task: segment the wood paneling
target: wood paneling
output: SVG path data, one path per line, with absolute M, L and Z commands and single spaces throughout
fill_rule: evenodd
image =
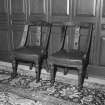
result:
M 26 0 L 11 0 L 11 14 L 12 20 L 12 24 L 25 24 L 26 20 Z
M 8 0 L 0 0 L 0 13 L 7 13 L 8 11 Z
M 68 3 L 69 0 L 52 0 L 52 15 L 57 16 L 55 15 L 61 16 L 59 15 L 63 16 L 62 15 L 66 16 L 69 15 L 69 3 L 68 5 L 69 1 Z
M 53 27 L 52 29 L 51 40 L 50 49 L 50 53 L 53 53 L 59 50 L 61 46 L 60 45 L 60 41 L 61 33 L 61 29 L 58 27 Z
M 100 18 L 99 31 L 100 31 L 99 34 L 99 38 L 98 41 L 99 39 L 98 43 L 99 47 L 98 50 L 99 54 L 98 52 L 99 62 L 100 67 L 101 66 L 105 66 L 105 0 L 101 0 L 101 4 L 100 7 L 101 5 L 100 14 Z
M 25 13 L 25 0 L 11 0 L 11 12 L 14 13 Z
M 42 19 L 45 20 L 47 19 L 47 11 L 48 7 L 47 9 L 48 4 L 47 6 L 47 0 L 28 0 L 28 10 L 29 20 L 32 22 L 33 21 Z
M 8 6 L 8 0 L 0 0 L 0 24 L 2 28 L 2 24 L 4 28 L 5 26 L 4 25 L 8 25 L 9 21 L 9 15 L 8 11 L 9 13 Z M 6 26 L 6 27 L 7 27 L 8 26 Z
M 14 30 L 13 33 L 13 49 L 19 48 L 20 43 L 21 41 L 23 31 L 22 33 L 22 31 L 18 31 Z
M 9 11 L 8 4 L 8 0 L 0 0 L 0 51 L 6 51 L 10 50 L 10 44 L 9 31 Z
M 88 39 L 89 31 L 88 27 L 86 27 L 84 26 L 83 28 L 83 25 L 80 31 L 80 36 L 81 34 L 80 39 L 80 50 L 85 51 L 86 49 Z
M 26 0 L 11 0 L 10 7 L 11 5 L 11 23 L 12 21 L 11 25 L 12 29 L 11 27 L 12 31 L 12 36 L 11 41 L 12 45 L 12 49 L 14 49 L 18 48 L 21 42 L 21 40 L 23 32 L 23 28 L 24 26 L 27 22 L 27 4 Z
M 29 7 L 30 7 L 29 9 L 30 11 L 29 10 L 30 14 L 42 14 L 44 15 L 46 12 L 46 0 L 30 0 L 29 3 Z
M 102 5 L 103 3 L 102 12 L 102 16 L 105 17 L 105 0 L 103 0 L 103 1 Z
M 11 38 L 12 44 L 12 49 L 15 49 L 21 46 L 18 45 L 20 45 L 23 32 L 24 28 L 24 26 L 20 25 L 16 26 L 18 25 L 12 27 L 12 40 Z
M 10 49 L 9 40 L 9 35 L 7 30 L 0 30 L 0 50 L 3 51 L 8 51 Z
M 75 0 L 75 11 L 74 11 L 76 16 L 88 16 L 93 17 L 91 16 L 96 16 L 96 5 L 97 1 L 95 0 Z
M 49 20 L 54 21 L 62 21 L 60 22 L 65 21 L 70 21 L 70 17 L 72 9 L 71 10 L 72 5 L 71 7 L 72 0 L 49 0 L 50 4 L 49 2 L 50 7 L 49 5 L 50 11 L 50 16 Z
M 100 65 L 101 65 L 105 66 L 105 36 L 101 37 L 100 41 L 101 39 L 100 50 Z

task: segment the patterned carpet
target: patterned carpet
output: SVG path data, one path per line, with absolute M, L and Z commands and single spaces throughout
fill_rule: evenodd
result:
M 87 86 L 84 86 L 83 90 L 80 92 L 77 91 L 77 87 L 74 85 L 61 82 L 56 81 L 54 85 L 55 86 L 51 86 L 49 80 L 42 80 L 38 83 L 35 83 L 35 77 L 26 75 L 20 75 L 19 73 L 18 77 L 12 80 L 9 80 L 10 74 L 11 73 L 3 70 L 0 70 L 0 105 L 105 105 L 105 85 L 101 85 L 94 83 L 87 83 Z

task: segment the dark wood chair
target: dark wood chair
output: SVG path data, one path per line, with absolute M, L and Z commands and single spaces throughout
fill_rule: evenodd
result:
M 24 43 L 24 39 L 23 41 L 21 45 L 22 47 L 16 49 L 12 51 L 12 62 L 13 74 L 12 72 L 11 77 L 12 79 L 16 77 L 17 75 L 17 68 L 19 63 L 28 63 L 35 66 L 36 74 L 36 82 L 39 82 L 40 81 L 40 77 L 42 66 L 44 59 L 47 59 L 48 53 L 48 47 L 50 38 L 51 28 L 52 25 L 50 23 L 43 21 L 36 21 L 36 22 L 30 25 L 29 24 L 27 28 L 26 26 L 24 33 L 25 31 L 25 35 L 27 32 L 27 36 L 24 36 L 24 37 L 26 40 L 25 44 L 22 44 Z M 30 41 L 28 40 L 30 35 L 34 35 L 34 38 L 36 38 L 32 40 L 36 41 L 32 44 L 33 43 L 29 44 L 28 42 Z M 25 46 L 22 46 L 23 45 Z
M 87 71 L 87 67 L 89 63 L 89 58 L 91 47 L 92 36 L 93 24 L 89 23 L 89 24 L 80 23 L 80 24 L 75 23 L 77 24 L 69 23 L 64 23 L 63 25 L 59 24 L 61 25 L 55 25 L 53 26 L 61 28 L 61 38 L 62 36 L 61 46 L 62 46 L 60 50 L 57 51 L 48 57 L 48 61 L 50 69 L 51 77 L 51 85 L 53 85 L 55 81 L 56 71 L 57 71 L 57 67 L 64 67 L 64 68 L 65 73 L 64 71 L 65 74 L 69 68 L 70 69 L 71 67 L 78 71 L 78 90 L 81 90 L 83 86 L 84 80 L 85 76 L 86 78 Z M 64 47 L 65 46 L 65 42 L 67 34 L 68 36 L 69 34 L 69 38 L 73 39 L 69 42 L 73 45 L 69 45 L 69 50 Z M 84 42 L 86 43 L 81 43 Z M 67 69 L 65 69 L 66 67 Z

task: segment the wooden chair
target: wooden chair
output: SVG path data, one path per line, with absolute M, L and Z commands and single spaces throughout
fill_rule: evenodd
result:
M 50 23 L 43 21 L 37 21 L 33 24 L 29 25 L 28 26 L 27 28 L 27 24 L 23 33 L 28 35 L 24 35 L 24 39 L 26 39 L 26 41 L 24 45 L 24 40 L 22 40 L 21 46 L 23 46 L 12 51 L 12 62 L 13 74 L 12 72 L 11 77 L 12 79 L 16 77 L 17 75 L 17 70 L 18 64 L 23 62 L 24 63 L 31 63 L 32 66 L 34 63 L 36 70 L 35 68 L 36 72 L 36 82 L 39 82 L 40 80 L 40 75 L 42 67 L 43 61 L 45 59 L 47 59 L 48 51 L 48 47 L 50 38 L 51 28 L 52 25 Z M 26 44 L 30 41 L 29 40 L 28 41 L 29 37 L 31 34 L 34 35 L 35 40 L 33 39 L 35 41 L 34 43 L 29 45 L 30 44 Z
M 89 58 L 91 46 L 92 36 L 93 24 L 89 23 L 90 24 L 82 24 L 64 23 L 63 25 L 59 24 L 61 25 L 55 25 L 53 26 L 61 28 L 61 34 L 62 38 L 61 45 L 62 46 L 60 50 L 54 53 L 48 57 L 48 62 L 50 67 L 51 79 L 51 85 L 53 85 L 55 81 L 55 78 L 58 65 L 60 67 L 68 68 L 64 70 L 66 71 L 71 67 L 77 70 L 78 72 L 78 90 L 81 90 L 83 86 L 84 79 L 86 75 L 87 70 L 86 70 L 89 63 Z M 71 41 L 72 47 L 71 45 L 69 50 L 68 50 L 64 48 L 65 44 L 66 36 L 69 35 L 71 36 L 69 37 L 73 39 Z M 84 28 L 84 33 L 82 32 L 83 30 Z M 84 42 L 86 43 L 82 43 L 82 41 Z

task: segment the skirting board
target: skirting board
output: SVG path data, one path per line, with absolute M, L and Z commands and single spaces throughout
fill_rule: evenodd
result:
M 68 84 L 70 79 L 74 79 L 76 84 L 77 80 L 77 75 L 75 74 L 69 74 L 65 75 L 61 72 L 57 72 L 56 76 L 56 80 L 60 81 L 58 80 L 66 81 Z M 35 68 L 34 68 L 31 70 L 29 70 L 29 66 L 23 65 L 19 65 L 18 68 L 18 72 L 25 73 L 30 73 L 30 75 L 35 75 Z M 89 76 L 87 80 L 86 78 L 85 81 L 90 82 L 98 83 L 101 84 L 105 84 L 105 78 L 103 79 Z M 12 67 L 11 63 L 5 62 L 0 61 L 0 69 L 8 70 L 12 72 Z M 49 81 L 50 77 L 50 74 L 44 69 L 42 69 L 41 73 L 41 77 L 45 79 L 48 79 Z

